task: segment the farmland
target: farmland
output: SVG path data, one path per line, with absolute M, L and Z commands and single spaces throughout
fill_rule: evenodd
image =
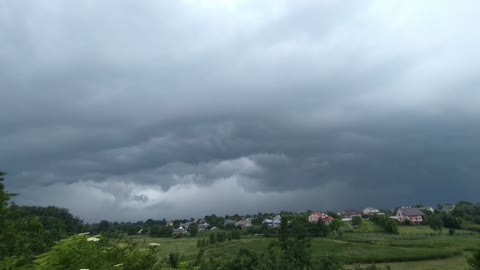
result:
M 358 264 L 362 265 L 374 263 L 384 266 L 388 265 L 393 269 L 465 269 L 467 257 L 471 256 L 471 252 L 480 247 L 480 234 L 474 232 L 461 230 L 454 236 L 443 233 L 436 233 L 427 226 L 399 226 L 400 235 L 391 235 L 383 233 L 377 231 L 375 225 L 365 221 L 365 227 L 354 230 L 350 229 L 341 237 L 313 238 L 311 243 L 312 257 L 313 263 L 320 261 L 327 254 L 334 255 L 352 268 Z M 159 256 L 167 256 L 172 252 L 178 252 L 187 260 L 193 259 L 198 252 L 197 243 L 199 239 L 208 238 L 209 232 L 202 232 L 196 237 L 186 237 L 177 239 L 165 238 L 157 238 L 145 236 L 135 236 L 127 238 L 146 244 L 153 243 L 159 243 Z M 245 236 L 238 240 L 227 241 L 209 246 L 203 256 L 210 257 L 234 257 L 242 248 L 260 253 L 265 252 L 269 244 L 276 239 L 250 236 Z

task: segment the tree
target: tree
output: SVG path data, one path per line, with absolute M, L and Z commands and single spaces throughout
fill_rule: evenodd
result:
M 216 237 L 214 233 L 211 233 L 209 236 L 209 241 L 211 245 L 215 244 L 217 241 Z
M 428 222 L 431 229 L 435 231 L 442 231 L 443 223 L 442 219 L 439 217 L 435 215 L 433 215 L 429 217 Z
M 197 235 L 198 231 L 198 224 L 194 222 L 190 224 L 187 231 L 189 232 L 192 237 L 195 237 Z
M 240 240 L 239 239 L 241 238 L 241 234 L 239 230 L 237 229 L 236 229 L 232 231 L 232 239 Z
M 354 216 L 352 219 L 352 226 L 353 226 L 357 227 L 362 225 L 363 224 L 363 220 L 361 216 Z
M 322 220 L 320 218 L 316 225 L 315 232 L 316 230 L 316 236 L 323 237 L 327 237 L 331 231 L 329 226 L 325 224 L 326 223 Z
M 8 238 L 7 233 L 7 224 L 6 219 L 8 202 L 10 198 L 9 194 L 6 193 L 3 182 L 4 180 L 3 176 L 7 173 L 0 171 L 0 260 L 2 260 L 6 255 L 9 240 L 7 243 Z
M 332 221 L 329 225 L 330 228 L 333 232 L 334 230 L 337 231 L 342 225 L 342 221 L 336 219 Z
M 224 242 L 225 238 L 224 240 L 224 234 L 220 232 L 219 231 L 216 235 L 216 238 L 218 242 Z
M 164 265 L 162 261 L 158 260 L 158 253 L 154 246 L 147 249 L 143 248 L 133 241 L 128 241 L 121 245 L 115 240 L 110 240 L 107 238 L 95 238 L 99 241 L 89 241 L 87 235 L 75 235 L 59 242 L 47 253 L 40 255 L 35 261 L 35 266 L 31 269 L 44 270 L 67 270 L 90 269 L 118 269 L 114 266 L 121 264 L 121 269 L 141 270 L 146 269 L 166 269 L 167 265 Z
M 101 233 L 105 233 L 105 232 L 109 231 L 110 227 L 110 222 L 106 220 L 101 220 L 98 227 L 98 232 Z
M 282 216 L 280 228 L 279 242 L 283 255 L 282 260 L 286 269 L 309 269 L 311 266 L 311 240 L 306 229 L 307 225 L 309 224 L 307 218 L 302 216 L 295 216 L 291 218 L 290 223 L 286 216 Z

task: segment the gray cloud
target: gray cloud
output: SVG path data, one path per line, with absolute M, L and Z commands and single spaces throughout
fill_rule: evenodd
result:
M 130 1 L 119 3 L 115 1 L 90 1 L 8 2 L 0 3 L 0 132 L 0 166 L 9 173 L 7 184 L 10 190 L 23 194 L 16 199 L 19 203 L 66 206 L 86 220 L 111 219 L 142 219 L 155 216 L 180 217 L 220 213 L 362 207 L 373 204 L 384 207 L 420 202 L 429 203 L 476 199 L 473 190 L 478 190 L 480 97 L 478 86 L 480 33 L 471 27 L 479 22 L 475 12 L 480 6 L 475 0 L 455 3 L 441 1 L 416 3 L 373 1 L 348 5 L 337 1 L 186 1 Z

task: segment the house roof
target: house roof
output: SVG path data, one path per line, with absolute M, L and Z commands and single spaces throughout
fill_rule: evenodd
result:
M 334 218 L 329 216 L 326 217 L 322 219 L 324 222 L 330 222 L 334 220 Z
M 345 210 L 343 213 L 343 216 L 350 216 L 357 215 L 361 215 L 364 213 L 361 210 L 353 209 L 349 210 Z
M 315 212 L 310 215 L 313 215 L 321 217 L 325 215 L 324 214 L 320 212 Z
M 404 214 L 402 215 L 411 216 L 424 216 L 424 213 L 418 208 L 403 208 L 398 210 Z
M 441 210 L 444 211 L 452 211 L 455 207 L 455 205 L 453 204 L 444 204 L 446 205 L 442 205 Z

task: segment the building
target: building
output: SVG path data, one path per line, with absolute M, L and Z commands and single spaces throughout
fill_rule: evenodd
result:
M 381 214 L 380 210 L 372 207 L 368 207 L 363 210 L 363 214 L 366 215 L 370 216 L 371 215 L 377 215 Z
M 265 219 L 262 223 L 262 224 L 266 224 L 268 227 L 275 228 L 279 228 L 281 224 L 281 216 L 279 215 L 276 216 L 270 219 Z
M 396 216 L 397 220 L 401 223 L 403 223 L 407 220 L 408 220 L 412 223 L 418 224 L 423 222 L 425 220 L 425 216 L 423 212 L 418 208 L 401 208 L 397 210 Z
M 241 229 L 245 229 L 252 226 L 251 219 L 252 218 L 246 218 L 248 219 L 243 219 L 235 223 L 235 226 L 241 228 Z
M 206 222 L 198 225 L 198 229 L 199 231 L 208 230 L 208 229 L 210 225 Z
M 308 218 L 309 222 L 312 223 L 318 223 L 319 220 L 321 220 L 325 223 L 328 224 L 330 223 L 335 219 L 321 212 L 313 212 Z
M 441 206 L 440 211 L 447 212 L 447 213 L 451 213 L 455 208 L 455 204 L 445 204 Z
M 350 209 L 352 210 L 346 210 L 341 214 L 343 218 L 347 220 L 351 220 L 353 217 L 358 216 L 362 216 L 363 214 L 364 213 L 360 210 L 354 209 Z
M 187 230 L 181 226 L 178 228 L 173 230 L 173 235 L 185 235 L 187 234 Z

